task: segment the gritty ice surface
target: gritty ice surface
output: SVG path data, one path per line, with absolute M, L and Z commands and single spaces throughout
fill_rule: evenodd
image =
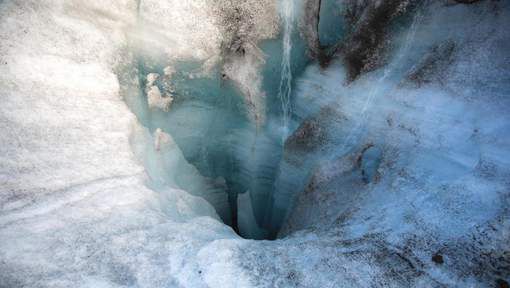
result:
M 136 20 L 136 3 L 129 1 L 7 1 L 0 5 L 0 96 L 2 104 L 0 108 L 0 230 L 0 287 L 206 287 L 218 282 L 216 275 L 227 278 L 231 286 L 248 281 L 228 254 L 235 250 L 237 236 L 229 227 L 222 224 L 214 210 L 206 201 L 176 188 L 161 188 L 156 192 L 146 187 L 148 177 L 131 150 L 129 132 L 139 125 L 119 96 L 119 85 L 113 70 L 120 48 L 125 45 L 124 31 Z M 223 245 L 215 244 L 218 239 L 229 243 Z
M 363 287 L 367 278 L 377 279 L 378 286 L 396 285 L 426 287 L 437 285 L 473 287 L 492 287 L 501 279 L 508 279 L 509 223 L 508 155 L 510 123 L 507 111 L 509 104 L 509 55 L 510 33 L 505 28 L 509 23 L 509 5 L 487 4 L 446 6 L 436 3 L 417 13 L 409 27 L 395 38 L 397 45 L 385 67 L 363 76 L 354 83 L 345 86 L 345 68 L 338 63 L 325 70 L 310 66 L 297 85 L 298 95 L 296 113 L 303 118 L 318 114 L 323 107 L 334 107 L 333 112 L 342 123 L 342 130 L 329 126 L 343 139 L 329 139 L 324 148 L 326 152 L 316 158 L 316 169 L 297 200 L 296 207 L 281 235 L 300 230 L 308 232 L 292 234 L 285 239 L 301 242 L 307 233 L 318 238 L 307 243 L 340 244 L 334 251 L 349 258 L 345 261 L 337 259 L 329 264 L 342 266 L 352 258 L 371 267 L 369 272 L 352 275 L 354 281 Z M 432 258 L 436 253 L 444 256 L 444 264 L 433 263 Z M 392 266 L 385 273 L 384 263 Z M 335 257 L 318 257 L 330 261 Z M 365 177 L 372 173 L 371 182 Z M 357 258 L 348 253 L 359 253 Z M 469 28 L 473 33 L 464 33 Z
M 185 1 L 173 0 L 166 1 L 150 0 L 140 1 L 139 6 L 140 24 L 137 29 L 138 42 L 141 49 L 148 53 L 154 52 L 163 53 L 165 57 L 172 59 L 181 59 L 186 58 L 198 60 L 206 60 L 219 54 L 220 42 L 219 30 L 217 26 L 214 22 L 215 20 L 210 13 L 213 4 L 212 1 L 200 0 Z

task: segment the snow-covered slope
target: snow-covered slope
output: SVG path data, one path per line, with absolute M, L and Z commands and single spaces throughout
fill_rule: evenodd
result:
M 238 239 L 230 227 L 223 225 L 210 205 L 202 199 L 191 196 L 186 192 L 170 188 L 157 192 L 147 188 L 145 170 L 136 160 L 129 143 L 131 131 L 143 130 L 120 96 L 117 78 L 113 71 L 121 48 L 126 44 L 125 31 L 136 22 L 136 4 L 132 1 L 23 1 L 4 1 L 0 6 L 0 128 L 0 287 L 203 287 L 225 277 L 233 288 L 243 286 L 243 273 L 229 257 L 236 244 L 215 245 L 217 239 Z

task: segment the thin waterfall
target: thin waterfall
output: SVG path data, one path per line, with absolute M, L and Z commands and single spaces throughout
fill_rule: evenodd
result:
M 349 132 L 345 140 L 341 150 L 346 151 L 353 145 L 358 135 L 368 116 L 366 113 L 375 97 L 384 93 L 389 88 L 381 88 L 391 75 L 397 71 L 398 65 L 401 65 L 401 60 L 405 58 L 410 51 L 411 44 L 416 34 L 418 28 L 418 24 L 421 22 L 423 17 L 418 8 L 418 10 L 414 16 L 410 27 L 406 33 L 403 45 L 397 51 L 395 59 L 384 69 L 381 77 L 373 83 L 371 88 L 368 92 L 368 94 L 360 112 L 361 119 Z
M 284 141 L 287 136 L 289 127 L 289 119 L 291 111 L 290 99 L 292 91 L 292 77 L 291 62 L 292 42 L 292 38 L 294 19 L 294 0 L 282 0 L 281 5 L 281 15 L 283 23 L 283 34 L 281 72 L 281 78 L 278 95 L 281 102 L 282 114 L 282 126 L 283 130 L 282 141 Z

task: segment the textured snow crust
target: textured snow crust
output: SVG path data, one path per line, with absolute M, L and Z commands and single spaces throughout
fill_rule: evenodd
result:
M 120 97 L 118 80 L 113 71 L 126 40 L 125 34 L 136 22 L 136 3 L 128 1 L 28 1 L 4 1 L 0 6 L 0 95 L 2 104 L 0 108 L 0 208 L 0 287 L 247 287 L 246 278 L 232 257 L 239 245 L 235 233 L 221 222 L 211 206 L 206 201 L 175 188 L 161 188 L 156 192 L 147 187 L 148 176 L 131 150 L 130 140 L 143 136 L 143 130 Z

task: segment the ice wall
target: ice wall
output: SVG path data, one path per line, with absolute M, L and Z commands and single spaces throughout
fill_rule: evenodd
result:
M 272 208 L 274 184 L 283 150 L 283 142 L 290 125 L 292 74 L 302 70 L 307 60 L 304 56 L 304 48 L 297 29 L 297 21 L 302 5 L 290 1 L 278 9 L 275 1 L 232 3 L 228 2 L 184 4 L 162 3 L 160 7 L 151 2 L 142 2 L 139 7 L 137 24 L 129 38 L 128 54 L 133 60 L 118 69 L 126 103 L 153 135 L 157 129 L 169 134 L 181 151 L 185 160 L 210 182 L 222 182 L 218 189 L 198 192 L 183 181 L 177 186 L 198 195 L 214 194 L 214 200 L 221 194 L 228 199 L 228 208 L 218 199 L 213 205 L 226 223 L 237 229 L 238 203 L 249 204 L 256 221 L 255 230 L 271 227 L 272 218 L 268 216 Z M 174 166 L 153 164 L 160 155 L 156 153 L 157 157 L 145 156 L 147 167 L 159 166 L 160 171 L 156 177 L 177 178 Z M 188 31 L 186 27 L 194 22 L 183 15 L 192 14 L 193 8 L 200 11 L 202 29 Z M 194 44 L 196 53 L 185 53 L 189 47 L 167 47 L 175 43 Z M 177 17 L 162 20 L 161 25 L 153 24 L 154 19 L 161 19 L 168 9 Z M 250 191 L 250 203 L 237 201 L 237 196 Z M 153 148 L 149 146 L 146 152 L 151 156 Z M 184 33 L 189 39 L 179 39 Z M 166 36 L 154 38 L 155 33 Z
M 509 5 L 501 2 L 481 2 L 469 5 L 425 1 L 402 15 L 386 33 L 391 40 L 381 49 L 385 64 L 371 72 L 365 72 L 352 82 L 349 67 L 350 49 L 337 51 L 337 61 L 325 69 L 312 65 L 299 80 L 296 89 L 296 113 L 305 119 L 289 139 L 289 164 L 297 172 L 308 160 L 312 174 L 304 181 L 296 206 L 280 236 L 288 235 L 284 240 L 340 246 L 330 250 L 342 260 L 327 263 L 342 270 L 349 261 L 363 259 L 382 270 L 357 272 L 352 275 L 358 285 L 384 287 L 394 285 L 425 287 L 430 286 L 504 287 L 508 280 L 509 248 L 507 239 L 509 234 L 508 181 L 507 133 L 509 122 L 506 111 L 509 103 L 509 53 L 510 33 L 505 28 L 509 23 Z M 377 277 L 377 273 L 385 273 L 391 280 Z M 319 258 L 323 261 L 330 261 L 336 257 Z M 392 269 L 382 268 L 386 262 Z
M 219 286 L 218 279 L 226 279 L 230 286 L 247 286 L 248 280 L 230 259 L 228 250 L 235 249 L 236 243 L 209 246 L 218 238 L 225 242 L 236 241 L 237 237 L 229 227 L 222 224 L 213 208 L 204 200 L 172 187 L 147 188 L 151 167 L 144 167 L 136 159 L 129 144 L 131 131 L 143 131 L 121 98 L 121 88 L 114 70 L 120 62 L 130 61 L 122 51 L 127 45 L 126 33 L 136 24 L 136 3 L 131 1 L 8 1 L 0 3 L 0 102 L 0 131 L 0 287 L 192 287 Z M 147 138 L 164 156 L 159 162 L 174 164 L 179 156 L 170 156 L 164 140 L 158 145 Z M 204 177 L 197 177 L 198 186 Z

